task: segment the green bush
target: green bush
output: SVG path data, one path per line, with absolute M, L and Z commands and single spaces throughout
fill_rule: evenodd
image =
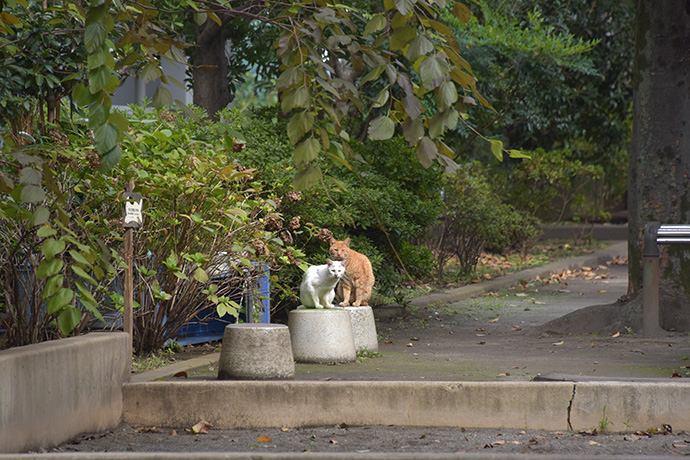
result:
M 414 152 L 401 137 L 384 142 L 352 143 L 354 154 L 361 161 L 352 161 L 353 171 L 336 161 L 320 165 L 325 172 L 323 183 L 296 195 L 291 186 L 294 170 L 291 158 L 292 150 L 285 135 L 284 119 L 279 118 L 276 108 L 265 108 L 254 112 L 246 117 L 238 112 L 225 113 L 225 118 L 233 129 L 242 133 L 247 147 L 236 155 L 242 165 L 260 170 L 259 177 L 271 185 L 275 193 L 282 198 L 278 210 L 282 215 L 286 224 L 281 230 L 289 233 L 294 242 L 306 255 L 305 260 L 313 264 L 323 264 L 327 258 L 330 233 L 319 233 L 324 229 L 341 239 L 350 236 L 353 249 L 365 254 L 371 259 L 377 279 L 376 288 L 379 292 L 388 292 L 398 286 L 405 275 L 395 254 L 412 241 L 423 236 L 429 224 L 436 220 L 442 209 L 439 187 L 440 172 L 435 168 L 425 169 L 419 164 Z M 413 266 L 412 272 L 424 279 L 429 277 L 433 267 L 419 263 L 423 259 L 413 252 L 402 250 L 402 264 Z M 283 270 L 281 282 L 298 287 L 302 272 Z M 287 307 L 298 300 L 294 294 L 283 299 Z M 299 219 L 299 227 L 291 228 L 286 223 Z
M 89 325 L 95 318 L 104 321 L 101 311 L 121 311 L 124 267 L 122 228 L 122 192 L 131 181 L 144 198 L 144 226 L 134 232 L 134 349 L 142 354 L 159 348 L 202 309 L 212 306 L 220 314 L 238 315 L 238 295 L 268 266 L 274 275 L 283 265 L 302 266 L 301 253 L 268 228 L 267 221 L 281 220 L 274 195 L 265 191 L 256 171 L 234 162 L 235 134 L 227 126 L 181 118 L 170 112 L 148 112 L 134 106 L 129 116 L 130 129 L 122 144 L 122 160 L 109 174 L 99 172 L 98 158 L 86 130 L 78 127 L 62 148 L 56 142 L 29 146 L 14 146 L 6 139 L 11 160 L 0 176 L 0 228 L 3 324 L 10 332 L 10 346 L 67 335 Z M 28 260 L 29 277 L 16 269 Z M 16 293 L 29 292 L 32 296 L 21 296 Z
M 432 228 L 426 244 L 435 251 L 437 276 L 439 282 L 443 282 L 443 272 L 449 258 L 456 257 L 460 273 L 468 273 L 474 269 L 483 250 L 488 249 L 500 252 L 523 243 L 524 239 L 536 233 L 534 226 L 530 221 L 512 207 L 504 202 L 485 176 L 480 165 L 472 165 L 459 169 L 456 173 L 443 176 L 443 192 L 446 208 L 440 224 Z

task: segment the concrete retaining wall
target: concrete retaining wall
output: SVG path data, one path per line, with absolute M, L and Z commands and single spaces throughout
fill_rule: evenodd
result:
M 34 451 L 55 446 L 85 432 L 98 432 L 116 427 L 121 420 L 122 403 L 122 385 L 129 377 L 130 358 L 128 354 L 127 334 L 119 332 L 93 334 L 0 351 L 0 453 Z
M 690 430 L 690 385 L 685 383 L 640 383 L 598 382 L 594 383 L 550 382 L 316 382 L 305 381 L 284 382 L 155 382 L 126 384 L 123 390 L 124 396 L 123 420 L 128 423 L 152 426 L 190 427 L 204 419 L 219 429 L 270 427 L 289 427 L 346 424 L 350 425 L 453 426 L 480 428 L 509 428 L 559 430 L 586 430 L 598 427 L 604 418 L 613 424 L 607 424 L 608 431 L 630 431 L 631 427 L 645 429 L 669 424 L 676 430 Z

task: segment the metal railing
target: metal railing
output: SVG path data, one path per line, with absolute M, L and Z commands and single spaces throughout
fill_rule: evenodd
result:
M 667 245 L 690 244 L 690 225 L 680 224 L 661 224 L 657 222 L 648 222 L 644 228 L 643 267 L 643 335 L 648 336 L 660 336 L 666 332 L 661 328 L 659 318 L 659 280 L 660 270 L 659 265 L 660 254 L 659 245 Z

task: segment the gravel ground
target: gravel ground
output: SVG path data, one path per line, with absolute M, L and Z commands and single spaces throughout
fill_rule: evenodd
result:
M 274 429 L 218 430 L 210 428 L 207 434 L 191 434 L 188 428 L 175 428 L 136 427 L 123 424 L 116 430 L 94 435 L 85 435 L 58 447 L 50 452 L 245 452 L 257 454 L 285 452 L 296 453 L 436 453 L 497 454 L 501 453 L 549 455 L 556 454 L 591 456 L 623 455 L 628 458 L 634 456 L 690 455 L 690 434 L 686 432 L 673 433 L 668 426 L 652 431 L 622 434 L 553 432 L 546 431 L 503 429 L 429 428 L 425 427 L 357 426 L 310 427 L 295 429 Z

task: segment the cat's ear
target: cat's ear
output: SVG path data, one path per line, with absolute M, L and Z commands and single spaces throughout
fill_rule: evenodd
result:
M 350 245 L 350 239 L 349 237 L 345 239 L 344 242 L 348 248 Z
M 331 245 L 335 244 L 336 241 L 334 237 L 331 237 L 330 239 L 330 243 Z
M 332 265 L 332 260 L 328 259 L 327 260 L 327 265 L 330 266 Z

